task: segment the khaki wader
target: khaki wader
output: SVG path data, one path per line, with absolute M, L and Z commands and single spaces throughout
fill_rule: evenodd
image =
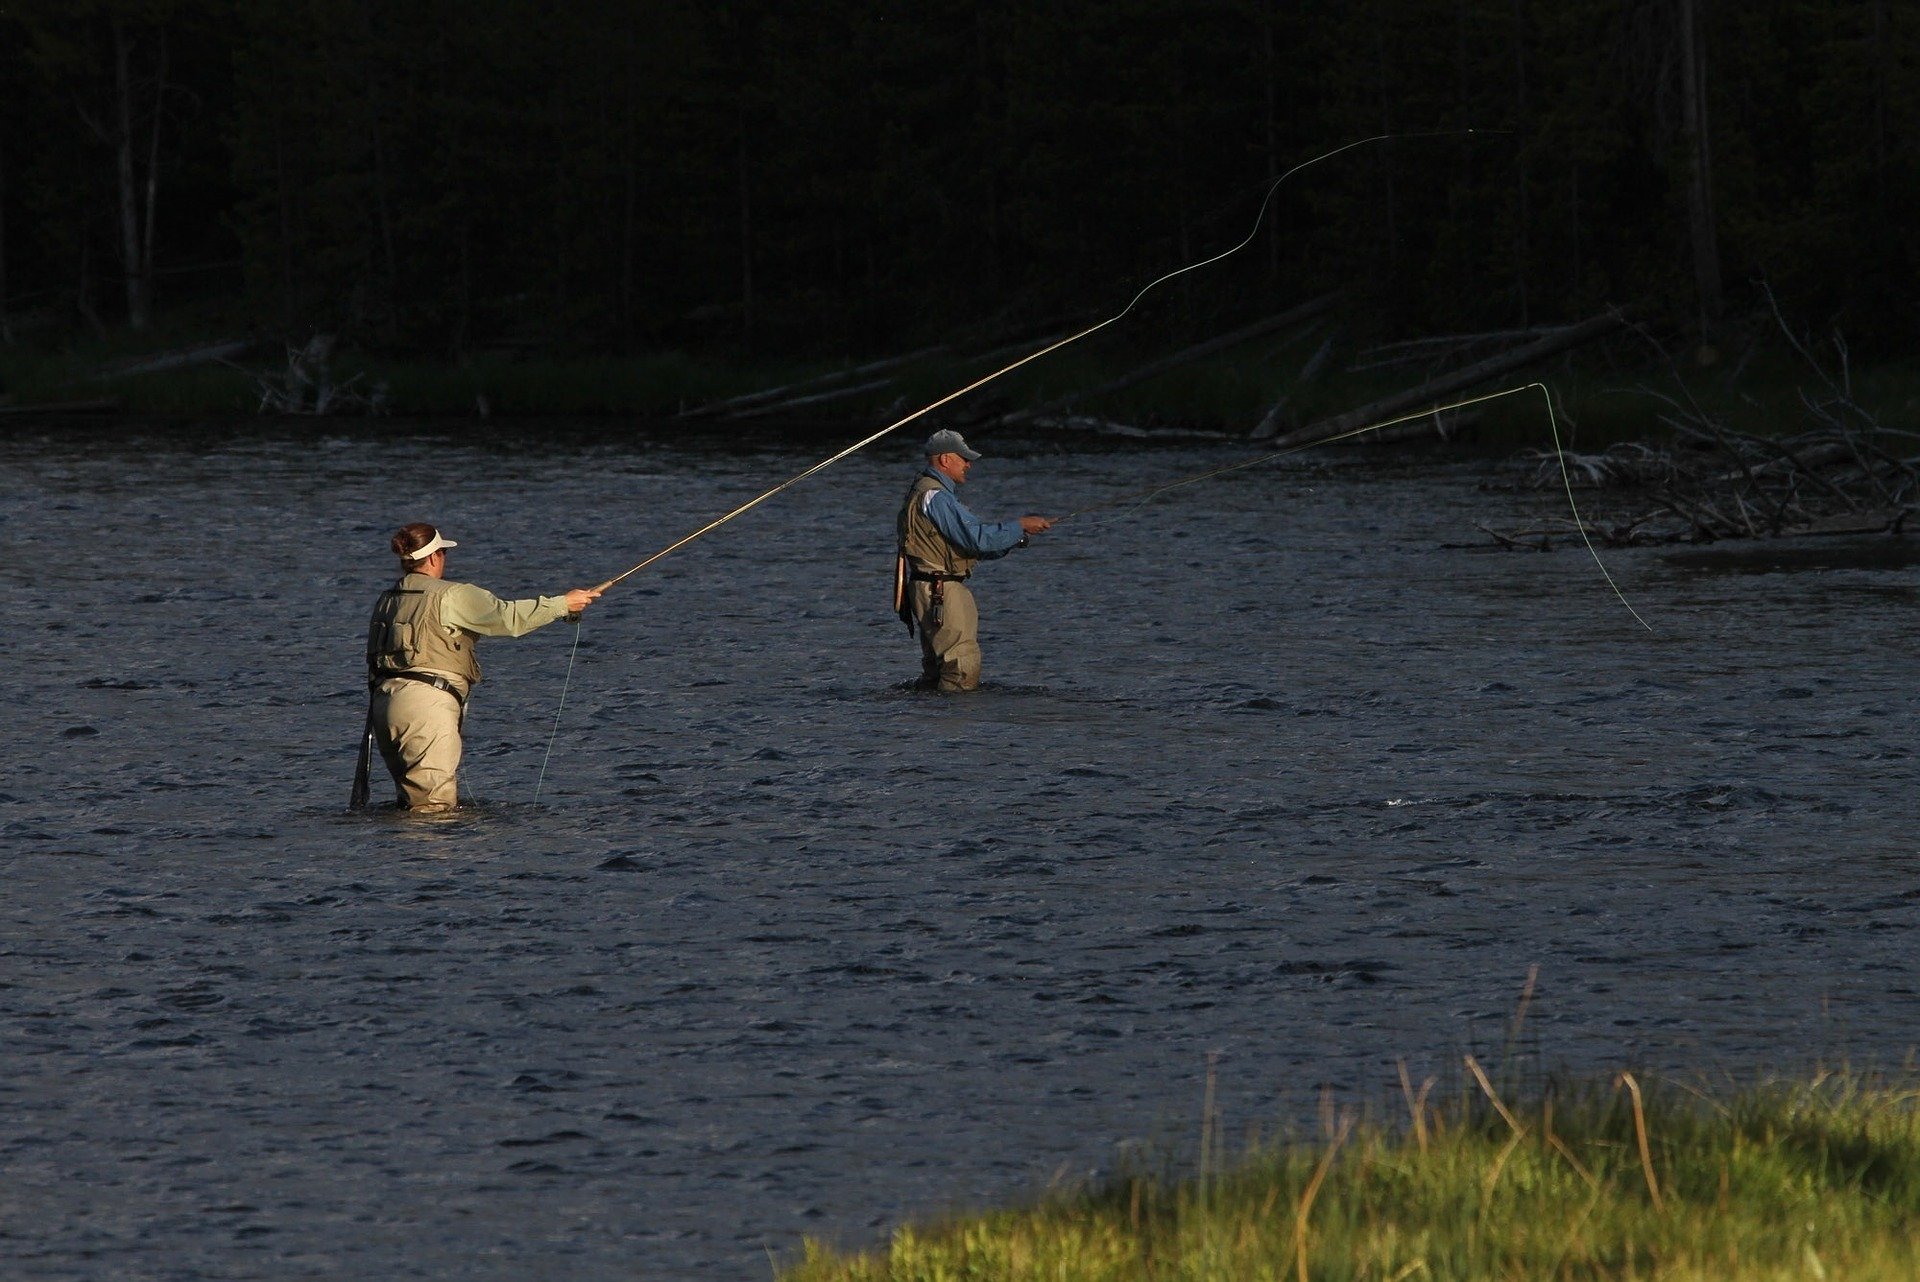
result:
M 441 625 L 440 600 L 451 584 L 428 576 L 409 573 L 379 599 L 369 626 L 367 653 L 370 683 L 370 719 L 376 743 L 397 787 L 399 803 L 411 810 L 443 810 L 457 805 L 456 776 L 462 753 L 461 726 L 463 707 L 461 696 L 428 681 L 392 675 L 406 671 L 452 684 L 463 694 L 481 679 L 472 635 Z
M 413 679 L 394 678 L 378 682 L 372 693 L 372 719 L 376 745 L 397 786 L 399 803 L 411 810 L 444 810 L 457 805 L 456 777 L 462 756 L 461 703 L 452 693 Z
M 963 581 L 979 563 L 949 542 L 926 515 L 924 505 L 930 493 L 944 488 L 938 479 L 922 474 L 910 487 L 898 519 L 899 555 L 908 574 L 904 595 L 923 650 L 920 687 L 948 693 L 976 690 L 979 686 L 981 670 L 977 607 L 973 596 Z
M 921 687 L 949 693 L 978 689 L 981 672 L 981 652 L 978 640 L 978 613 L 974 597 L 964 582 L 949 580 L 937 584 L 915 579 L 907 587 L 922 650 Z M 934 599 L 936 587 L 940 598 L 936 611 Z

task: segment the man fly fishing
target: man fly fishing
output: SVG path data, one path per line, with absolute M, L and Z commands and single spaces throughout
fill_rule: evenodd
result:
M 976 602 L 965 584 L 978 561 L 1000 558 L 1052 526 L 1051 519 L 1033 514 L 998 522 L 982 522 L 956 497 L 955 488 L 965 482 L 972 463 L 981 457 L 956 430 L 936 430 L 925 442 L 926 467 L 910 487 L 898 518 L 898 547 L 894 606 L 911 634 L 918 631 L 922 654 L 922 673 L 915 688 L 950 693 L 975 690 L 979 685 L 981 666 Z

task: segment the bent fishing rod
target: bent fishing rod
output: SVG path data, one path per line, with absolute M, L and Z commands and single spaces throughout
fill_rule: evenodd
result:
M 1379 134 L 1349 142 L 1291 167 L 1270 184 L 1247 237 L 1224 251 L 1162 275 L 1147 284 L 1116 314 L 1038 349 L 951 392 L 811 466 L 695 530 L 592 589 L 597 595 L 787 490 L 930 413 L 1030 363 L 1088 337 L 1126 317 L 1147 294 L 1168 281 L 1219 262 L 1240 252 L 1256 239 L 1279 187 L 1298 172 L 1352 149 L 1382 141 L 1407 138 L 1429 138 L 1503 132 L 1492 130 L 1460 129 Z
M 1623 594 L 1593 544 L 1575 500 L 1570 473 L 1566 463 L 1551 390 L 1544 382 L 1537 381 L 1442 405 L 1304 442 L 1154 487 L 1129 492 L 1111 499 L 1082 507 L 1054 519 L 1054 526 L 1076 517 L 1087 516 L 1119 506 L 1143 504 L 1164 493 L 1235 472 L 1265 464 L 1296 453 L 1353 438 L 1396 425 L 1538 389 L 1544 398 L 1548 425 L 1567 500 L 1583 542 L 1610 589 L 1637 622 L 1648 631 L 1654 631 Z

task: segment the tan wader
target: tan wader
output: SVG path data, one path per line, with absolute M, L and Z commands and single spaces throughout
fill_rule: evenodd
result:
M 938 584 L 919 579 L 909 582 L 908 589 L 922 649 L 923 668 L 920 687 L 948 693 L 976 690 L 979 686 L 981 670 L 977 607 L 973 595 L 963 582 L 949 580 Z M 935 603 L 936 587 L 939 600 Z
M 400 804 L 412 810 L 446 810 L 457 805 L 456 776 L 462 754 L 461 725 L 463 703 L 454 693 L 429 682 L 390 675 L 410 670 L 454 685 L 464 696 L 481 678 L 472 634 L 442 626 L 439 603 L 453 584 L 425 575 L 410 572 L 379 598 L 368 627 L 367 662 L 372 683 L 370 717 L 376 743 L 398 789 Z
M 905 594 L 921 644 L 923 667 L 918 687 L 948 693 L 976 690 L 979 686 L 981 669 L 977 608 L 973 595 L 962 581 L 978 563 L 978 557 L 968 556 L 942 536 L 924 510 L 929 494 L 943 487 L 936 477 L 924 473 L 911 485 L 898 518 L 900 573 L 906 575 Z M 929 575 L 938 575 L 940 582 L 930 581 Z
M 462 753 L 461 724 L 462 705 L 454 694 L 417 680 L 389 677 L 373 689 L 371 714 L 376 743 L 397 787 L 400 804 L 412 810 L 445 810 L 457 805 L 456 776 Z

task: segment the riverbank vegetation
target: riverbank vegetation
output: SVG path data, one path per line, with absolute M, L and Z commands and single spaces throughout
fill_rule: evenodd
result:
M 627 356 L 476 353 L 456 360 L 413 358 L 345 345 L 333 351 L 324 376 L 356 399 L 329 412 L 411 418 L 618 418 L 644 423 L 655 431 L 741 425 L 807 430 L 839 439 L 869 432 L 958 389 L 1045 343 L 1044 334 L 1028 345 L 973 354 L 942 350 L 886 361 L 881 372 L 840 360 L 748 358 L 670 350 Z M 1365 352 L 1346 352 L 1304 380 L 1295 366 L 1315 349 L 1312 335 L 1275 334 L 1262 342 L 1188 361 L 1146 379 L 1129 381 L 1149 361 L 1130 346 L 1068 348 L 941 409 L 940 421 L 983 436 L 1011 429 L 1076 433 L 1197 433 L 1246 438 L 1265 422 L 1296 433 L 1408 389 L 1407 373 Z M 251 342 L 232 355 L 129 374 L 148 358 L 221 349 L 221 331 L 174 328 L 147 337 L 124 333 L 55 346 L 23 341 L 0 349 L 0 423 L 10 408 L 45 406 L 54 414 L 199 419 L 314 412 L 316 388 L 306 387 L 304 408 L 268 404 L 268 395 L 289 391 L 295 349 L 278 342 Z M 1733 431 L 1777 437 L 1806 427 L 1803 393 L 1819 390 L 1822 378 L 1791 351 L 1775 351 L 1733 370 L 1656 367 L 1633 371 L 1565 359 L 1425 403 L 1438 405 L 1544 381 L 1552 390 L 1562 444 L 1581 451 L 1673 438 L 1671 419 L 1707 417 Z M 1395 431 L 1513 449 L 1548 449 L 1554 440 L 1540 395 L 1516 390 L 1453 414 L 1417 419 Z M 1889 363 L 1853 373 L 1852 398 L 1873 421 L 1895 429 L 1920 423 L 1920 367 Z M 1429 344 L 1430 365 L 1446 366 L 1445 349 Z
M 1201 1169 L 1185 1178 L 1129 1173 L 1095 1188 L 1053 1193 L 1032 1206 L 903 1227 L 879 1250 L 846 1254 L 810 1241 L 802 1258 L 778 1273 L 783 1282 L 1041 1282 L 1293 1279 L 1304 1282 L 1499 1282 L 1562 1279 L 1657 1282 L 1782 1282 L 1786 1279 L 1904 1282 L 1920 1274 L 1920 1094 L 1907 1083 L 1842 1074 L 1766 1082 L 1737 1092 L 1710 1092 L 1632 1076 L 1505 1097 L 1470 1060 L 1462 1091 L 1444 1104 L 1407 1082 L 1400 1121 L 1325 1118 L 1321 1135 L 1255 1146 L 1225 1169 Z

